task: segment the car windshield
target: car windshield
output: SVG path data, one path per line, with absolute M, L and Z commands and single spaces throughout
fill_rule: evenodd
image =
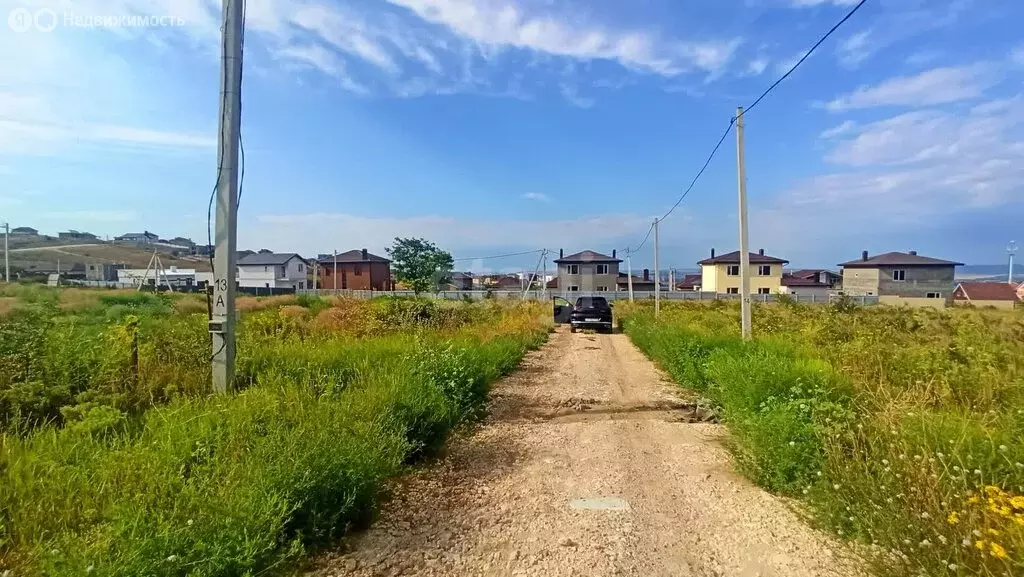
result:
M 580 297 L 577 301 L 576 306 L 580 308 L 607 308 L 608 304 L 607 300 L 603 297 Z

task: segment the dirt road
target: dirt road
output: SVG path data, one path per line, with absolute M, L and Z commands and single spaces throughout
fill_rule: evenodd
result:
M 842 576 L 858 574 L 841 547 L 807 527 L 785 505 L 733 473 L 729 456 L 719 441 L 725 430 L 716 424 L 693 423 L 694 409 L 676 397 L 657 369 L 622 335 L 585 335 L 560 331 L 539 351 L 530 354 L 519 372 L 497 384 L 492 394 L 490 418 L 472 434 L 451 441 L 445 458 L 404 480 L 371 529 L 348 540 L 347 551 L 330 551 L 318 559 L 310 575 L 396 576 L 401 575 L 501 576 L 508 575 L 567 576 Z

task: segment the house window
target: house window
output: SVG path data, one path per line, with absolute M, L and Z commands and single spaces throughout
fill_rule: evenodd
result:
M 605 275 L 605 274 L 609 274 L 609 265 L 605 264 L 600 264 L 596 265 L 596 274 Z
M 568 287 L 568 291 L 571 292 L 577 292 L 579 291 L 579 287 L 575 285 L 572 285 Z
M 726 290 L 726 294 L 739 294 L 739 290 L 738 287 L 728 287 Z
M 901 269 L 893 270 L 892 277 L 894 281 L 905 281 L 905 270 Z
M 354 275 L 357 276 L 361 276 L 362 272 L 361 265 L 355 265 L 354 268 Z
M 942 298 L 942 294 L 938 292 L 930 292 L 926 294 L 926 298 L 933 298 L 938 299 Z
M 264 272 L 268 272 L 268 266 L 264 266 Z
M 265 283 L 265 288 L 270 288 L 270 284 L 269 283 Z
M 762 295 L 766 295 L 771 293 L 771 292 L 770 288 L 761 287 L 763 288 L 758 288 L 757 294 Z
M 331 271 L 332 269 L 328 267 L 325 267 L 322 269 L 324 276 L 329 276 L 331 275 Z
M 607 286 L 597 286 L 596 288 L 596 292 L 607 292 L 608 290 Z
M 758 270 L 758 276 L 769 276 L 772 274 L 770 265 L 759 265 Z
M 571 275 L 575 275 L 579 274 L 579 265 L 577 264 L 569 264 L 571 265 L 567 265 L 567 274 Z
M 739 276 L 739 265 L 728 265 L 727 268 L 727 275 L 730 276 Z
M 299 263 L 298 266 L 298 272 L 303 272 L 303 264 Z

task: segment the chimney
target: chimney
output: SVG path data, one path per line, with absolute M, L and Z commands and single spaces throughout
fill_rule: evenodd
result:
M 368 260 L 368 253 L 367 249 L 363 248 L 361 251 L 361 260 L 366 261 Z
M 862 259 L 863 261 L 867 261 L 868 259 L 868 252 L 869 251 L 866 250 L 862 251 Z
M 715 249 L 713 248 L 711 248 L 711 250 L 710 254 L 711 258 L 715 258 Z
M 559 253 L 559 257 L 561 260 L 564 256 L 564 250 L 560 248 Z
M 912 256 L 917 256 L 917 254 L 918 254 L 916 250 L 910 250 L 909 253 Z
M 612 253 L 612 257 L 613 259 L 616 258 L 616 249 L 613 249 Z
M 650 273 L 649 269 L 643 269 L 643 280 L 645 281 L 649 281 L 650 279 Z
M 758 250 L 758 254 L 761 256 L 764 256 L 765 253 L 763 248 L 762 248 Z

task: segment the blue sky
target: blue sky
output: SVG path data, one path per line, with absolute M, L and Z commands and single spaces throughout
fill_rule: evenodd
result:
M 849 9 L 854 0 L 598 0 L 248 0 L 243 126 L 247 165 L 239 222 L 239 246 L 314 254 L 363 247 L 380 253 L 394 236 L 424 236 L 463 258 L 538 248 L 609 251 L 640 243 L 651 219 L 668 209 L 691 179 L 741 103 L 746 105 Z M 1007 240 L 1024 238 L 1024 139 L 1024 43 L 1017 28 L 1024 6 L 1012 0 L 872 0 L 746 119 L 751 245 L 802 266 L 830 266 L 868 251 L 909 250 L 978 264 L 1002 262 Z M 73 227 L 108 236 L 146 228 L 167 237 L 206 238 L 206 203 L 215 175 L 220 8 L 210 0 L 0 0 L 1 11 L 50 9 L 59 16 L 53 31 L 0 29 L 0 77 L 0 218 L 50 233 Z M 699 184 L 661 228 L 662 264 L 688 268 L 714 246 L 722 253 L 737 245 L 735 140 L 731 135 Z M 165 16 L 158 26 L 73 26 L 71 20 L 132 15 Z M 475 264 L 479 269 L 532 266 L 531 257 Z M 651 264 L 647 246 L 635 258 L 637 267 Z

